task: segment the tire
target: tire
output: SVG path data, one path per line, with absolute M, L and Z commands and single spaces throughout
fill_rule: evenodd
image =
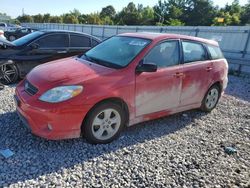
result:
M 18 81 L 19 76 L 19 72 L 17 66 L 13 63 L 9 64 L 8 63 L 0 65 L 0 83 L 5 84 L 3 85 L 7 85 L 11 84 L 16 83 L 17 79 Z
M 11 42 L 17 39 L 16 38 L 16 37 L 12 35 L 9 36 L 9 41 L 11 41 Z
M 210 112 L 215 108 L 216 108 L 217 105 L 221 95 L 221 90 L 219 86 L 217 85 L 213 85 L 207 92 L 205 96 L 204 97 L 203 102 L 202 100 L 201 110 L 205 112 Z
M 83 134 L 88 142 L 94 144 L 106 144 L 111 142 L 119 137 L 120 133 L 123 129 L 125 124 L 125 114 L 122 108 L 122 107 L 117 104 L 109 102 L 106 102 L 101 104 L 97 106 L 89 113 L 83 126 Z

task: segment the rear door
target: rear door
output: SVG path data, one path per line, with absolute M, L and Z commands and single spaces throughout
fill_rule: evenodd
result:
M 184 75 L 182 79 L 181 104 L 181 106 L 196 104 L 201 102 L 206 92 L 207 91 L 212 79 L 211 76 L 212 67 L 212 63 L 209 59 L 207 51 L 204 45 L 203 44 L 198 42 L 185 40 L 186 41 L 182 41 L 183 57 L 183 66 L 182 71 Z
M 69 52 L 70 56 L 72 56 L 82 54 L 89 50 L 90 48 L 91 50 L 91 38 L 88 36 L 76 34 L 70 34 L 70 45 Z
M 144 115 L 165 110 L 169 110 L 178 106 L 179 106 L 179 102 L 181 89 L 181 79 L 180 75 L 181 69 L 179 64 L 180 60 L 180 51 L 179 40 L 170 40 L 161 43 L 155 46 L 145 57 L 143 61 L 144 64 L 151 63 L 156 64 L 158 68 L 157 72 L 150 73 L 146 72 L 142 73 L 136 75 L 136 95 L 135 99 L 136 107 L 136 116 Z

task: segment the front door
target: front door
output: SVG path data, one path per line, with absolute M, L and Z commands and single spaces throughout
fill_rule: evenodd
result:
M 211 81 L 212 62 L 209 60 L 208 55 L 204 46 L 200 43 L 189 41 L 184 41 L 182 42 L 184 62 L 182 71 L 183 71 L 184 76 L 183 77 L 182 85 L 181 100 L 181 106 L 191 105 L 201 103 L 202 100 L 208 88 Z
M 38 65 L 44 63 L 58 59 L 68 57 L 69 39 L 68 34 L 62 34 L 59 33 L 55 34 L 51 34 L 44 36 L 33 42 L 27 47 L 27 50 L 24 56 L 26 58 L 22 60 L 28 65 L 26 65 L 27 69 L 26 68 L 27 73 L 33 68 Z M 36 48 L 32 47 L 36 45 Z
M 181 69 L 179 64 L 180 58 L 179 50 L 180 48 L 178 40 L 169 40 L 161 43 L 155 46 L 144 59 L 143 64 L 152 63 L 156 64 L 158 68 L 157 72 L 149 73 L 144 72 L 136 75 L 136 95 L 135 99 L 136 109 L 136 116 L 144 115 L 165 110 L 168 110 L 176 107 L 179 105 L 179 101 L 181 89 Z

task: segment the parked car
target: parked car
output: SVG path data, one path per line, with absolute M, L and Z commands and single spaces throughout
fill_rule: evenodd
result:
M 22 82 L 17 86 L 15 98 L 17 105 L 17 111 L 21 118 L 34 134 L 52 140 L 75 138 L 83 134 L 90 143 L 108 143 L 116 139 L 124 127 L 183 111 L 198 108 L 206 112 L 212 111 L 216 106 L 220 97 L 227 85 L 228 65 L 219 47 L 217 42 L 204 39 L 180 35 L 148 33 L 132 33 L 118 35 L 103 42 L 87 52 L 83 56 L 64 59 L 41 65 L 32 70 Z
M 0 29 L 3 30 L 9 26 L 5 23 L 3 22 L 2 22 L 0 22 Z
M 6 31 L 4 34 L 4 35 L 9 41 L 13 41 L 24 36 L 33 32 L 37 30 L 29 28 L 28 28 L 18 28 L 18 29 L 11 31 Z
M 21 26 L 12 24 L 8 24 L 3 22 L 0 22 L 0 30 L 7 31 L 13 31 L 19 28 L 21 28 Z
M 87 51 L 99 43 L 101 43 L 99 39 L 94 37 L 87 34 L 75 32 L 67 31 L 36 31 L 12 42 L 7 44 L 8 47 L 0 49 L 0 82 L 6 84 L 15 83 L 19 78 L 23 78 L 31 69 L 40 64 L 50 61 L 62 58 L 78 55 L 83 53 Z

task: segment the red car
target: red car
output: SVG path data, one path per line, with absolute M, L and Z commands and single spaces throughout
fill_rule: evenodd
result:
M 187 110 L 199 108 L 204 111 L 209 112 L 215 108 L 221 95 L 227 86 L 228 65 L 219 47 L 217 42 L 199 38 L 170 34 L 144 33 L 128 33 L 115 36 L 98 45 L 80 57 L 66 58 L 41 65 L 33 69 L 21 83 L 17 86 L 15 98 L 17 105 L 17 111 L 24 123 L 31 129 L 32 133 L 41 137 L 54 140 L 80 137 L 82 133 L 90 143 L 107 143 L 117 138 L 124 127 Z

